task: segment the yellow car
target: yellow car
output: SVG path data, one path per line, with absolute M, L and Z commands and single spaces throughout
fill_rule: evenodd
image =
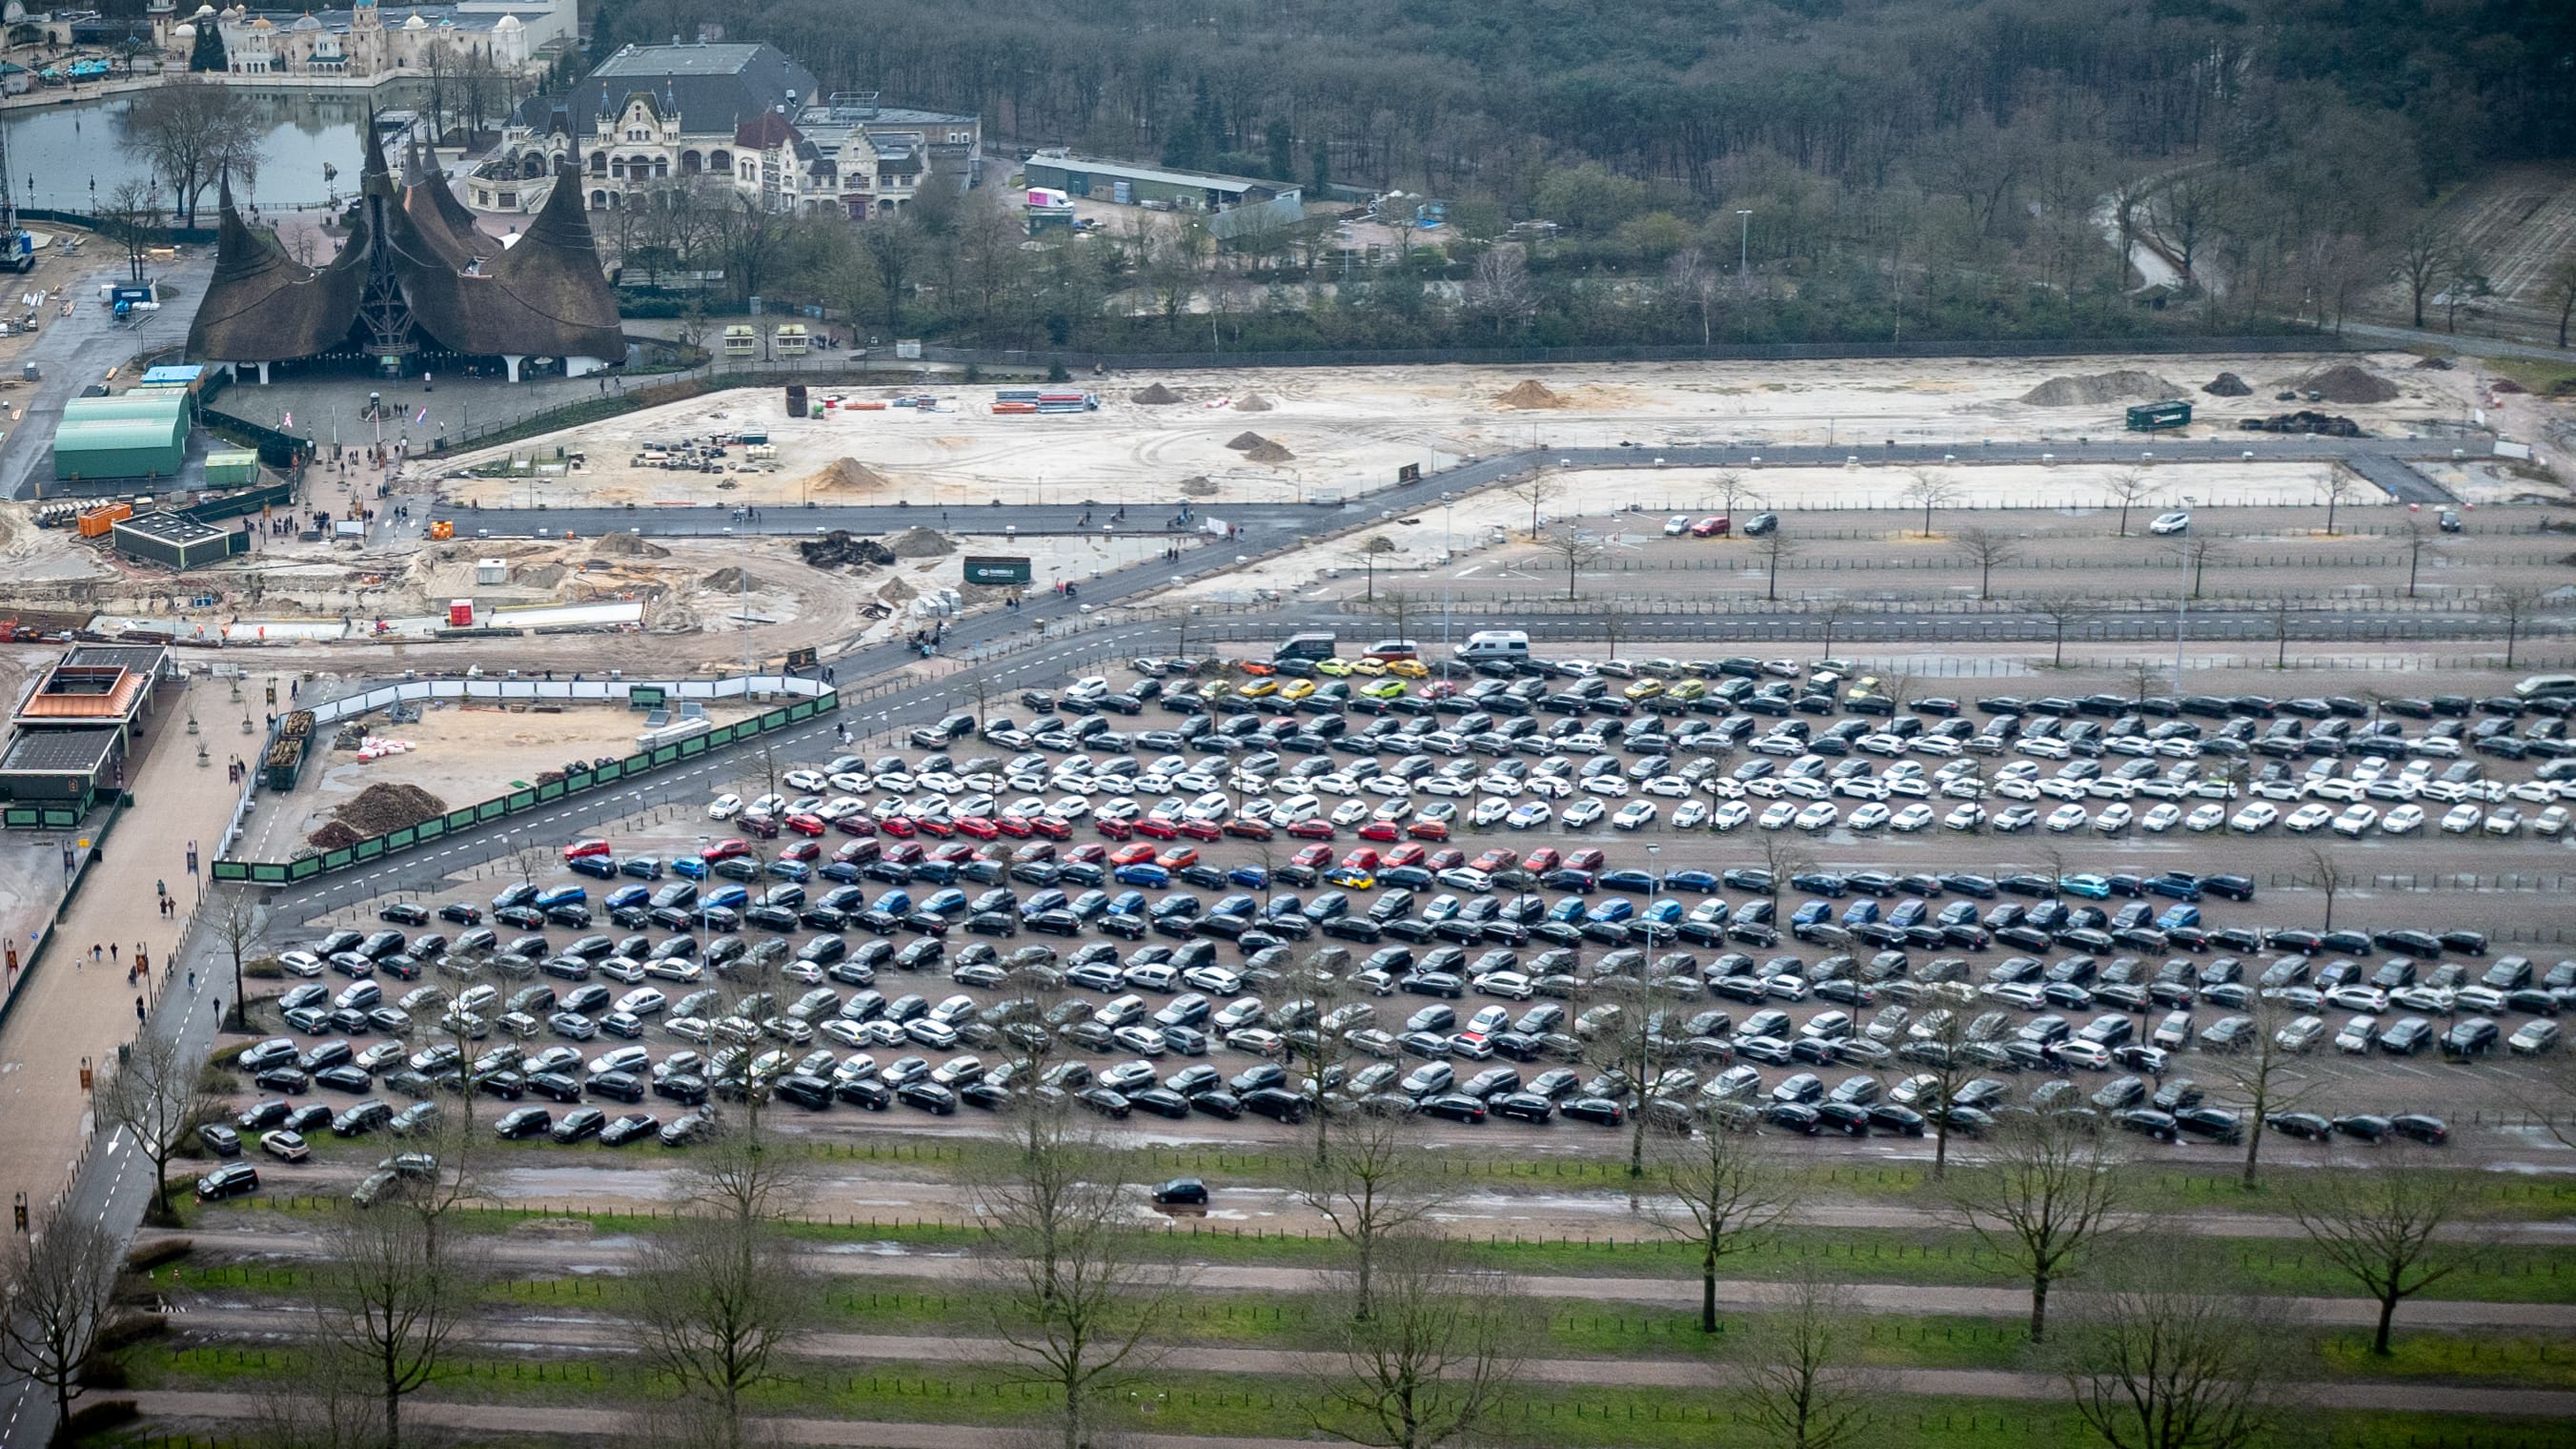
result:
M 1283 700 L 1300 700 L 1312 695 L 1318 687 L 1314 681 L 1302 678 L 1289 681 L 1278 693 Z
M 1694 701 L 1704 698 L 1708 692 L 1708 687 L 1705 681 L 1697 679 L 1685 679 L 1671 686 L 1670 693 L 1671 697 L 1685 702 Z
M 1220 679 L 1209 682 L 1201 686 L 1197 692 L 1202 700 L 1212 702 L 1231 695 L 1234 691 L 1234 686 L 1228 681 Z
M 1664 693 L 1667 687 L 1661 679 L 1645 678 L 1628 685 L 1623 691 L 1624 697 L 1631 701 L 1645 701 L 1656 697 Z
M 1427 666 L 1417 659 L 1401 659 L 1386 662 L 1385 668 L 1389 675 L 1416 679 L 1428 677 L 1429 673 Z
M 1336 657 L 1314 661 L 1318 673 L 1326 677 L 1339 678 L 1346 677 L 1353 672 L 1350 662 Z
M 1260 678 L 1248 682 L 1240 687 L 1239 692 L 1243 697 L 1256 699 L 1268 697 L 1278 693 L 1280 688 L 1279 680 L 1273 678 Z
M 1382 676 L 1387 670 L 1384 662 L 1373 658 L 1361 657 L 1350 662 L 1350 672 L 1359 675 L 1373 677 Z
M 1367 697 L 1382 700 L 1386 700 L 1401 696 L 1406 692 L 1405 685 L 1400 680 L 1383 679 L 1364 687 L 1358 692 Z

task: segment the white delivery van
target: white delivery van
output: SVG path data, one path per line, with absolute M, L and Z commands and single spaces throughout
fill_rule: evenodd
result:
M 1458 659 L 1471 662 L 1490 660 L 1520 661 L 1529 658 L 1529 640 L 1526 632 L 1514 630 L 1491 630 L 1474 632 L 1455 652 Z
M 2543 698 L 2576 698 L 2576 674 L 2536 674 L 2527 677 L 2514 686 L 2514 694 L 2524 699 Z

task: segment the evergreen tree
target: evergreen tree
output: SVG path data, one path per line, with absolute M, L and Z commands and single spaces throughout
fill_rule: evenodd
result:
M 219 25 L 210 17 L 207 22 L 197 27 L 194 43 L 187 68 L 193 72 L 226 73 L 230 67 Z
M 1269 174 L 1274 180 L 1289 181 L 1294 179 L 1293 137 L 1289 124 L 1282 118 L 1274 118 L 1266 124 L 1265 137 Z

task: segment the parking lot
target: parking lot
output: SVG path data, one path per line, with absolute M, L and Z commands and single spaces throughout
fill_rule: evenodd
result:
M 2079 676 L 2049 681 L 2063 696 L 1887 699 L 1830 660 L 1566 661 L 1525 679 L 1430 679 L 1351 660 L 1288 674 L 1153 662 L 992 705 L 893 750 L 780 764 L 782 778 L 737 781 L 699 813 L 576 844 L 533 880 L 462 882 L 396 903 L 382 930 L 283 939 L 294 1017 L 260 1062 L 311 1075 L 260 1076 L 255 1128 L 309 1103 L 301 1127 L 365 1136 L 474 1079 L 519 1134 L 640 1142 L 754 1079 L 774 1089 L 792 1131 L 975 1130 L 1035 1092 L 1067 1094 L 1146 1133 L 1222 1140 L 1284 1135 L 1309 1108 L 1419 1115 L 1426 1141 L 1508 1132 L 1539 1150 L 1607 1150 L 1627 1114 L 1821 1132 L 1819 1150 L 1921 1155 L 1929 1040 L 1969 1049 L 1983 1069 L 1954 1098 L 1963 1132 L 2013 1110 L 2233 1107 L 2226 1071 L 2254 1018 L 2301 1043 L 2277 1096 L 2325 1119 L 2426 1113 L 2456 1124 L 2459 1152 L 2512 1156 L 2534 1064 L 2576 979 L 2554 945 L 2556 914 L 2536 891 L 2375 889 L 2400 873 L 2556 875 L 2564 714 L 2462 697 L 2349 701 L 2124 698 Z M 2229 1124 L 2205 1110 L 2169 1150 L 2227 1159 Z M 2328 935 L 2310 845 L 2331 843 L 2344 880 Z M 2412 805 L 2426 821 L 2392 835 L 2387 816 Z M 2322 1151 L 2283 1135 L 2266 1152 Z

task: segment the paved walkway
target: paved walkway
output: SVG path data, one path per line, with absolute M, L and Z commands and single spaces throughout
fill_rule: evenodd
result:
M 1857 1303 L 1865 1312 L 2015 1318 L 2028 1314 L 2027 1288 L 1866 1283 L 1854 1286 Z M 1556 1274 L 1518 1276 L 1513 1283 L 1522 1296 L 1697 1308 L 1700 1289 L 1696 1276 L 1680 1273 L 1654 1278 Z M 2462 1327 L 2536 1328 L 2576 1334 L 2576 1304 L 2414 1300 L 2401 1308 L 2400 1323 L 2417 1328 Z M 854 1243 L 845 1251 L 804 1254 L 809 1269 L 830 1275 L 941 1281 L 974 1281 L 984 1276 L 984 1264 L 961 1253 L 941 1256 L 866 1251 Z M 501 1269 L 558 1274 L 579 1269 L 616 1268 L 633 1258 L 635 1242 L 531 1241 L 499 1239 L 483 1250 L 484 1262 Z M 1210 1264 L 1194 1267 L 1190 1280 L 1196 1287 L 1222 1291 L 1311 1292 L 1327 1287 L 1328 1274 L 1317 1269 Z M 317 1256 L 320 1242 L 308 1233 L 216 1230 L 179 1234 L 145 1231 L 138 1242 L 184 1236 L 203 1251 L 299 1259 Z M 2336 1297 L 2285 1299 L 2290 1310 L 2323 1326 L 2364 1326 L 2376 1323 L 2376 1304 L 2363 1298 Z M 1720 1280 L 1720 1301 L 1737 1306 L 1775 1302 L 1786 1296 L 1783 1284 L 1767 1280 Z M 2061 1290 L 2060 1300 L 2081 1294 Z
M 122 813 L 66 917 L 52 928 L 58 938 L 26 979 L 0 1038 L 0 1199 L 22 1190 L 40 1217 L 88 1147 L 88 1104 L 77 1077 L 84 1058 L 102 1068 L 136 1029 L 135 1001 L 144 988 L 128 985 L 125 965 L 139 946 L 153 967 L 152 996 L 167 988 L 167 966 L 205 878 L 186 875 L 187 843 L 198 842 L 201 862 L 209 861 L 237 797 L 226 778 L 227 747 L 237 752 L 239 736 L 220 732 L 239 717 L 220 683 L 199 678 L 183 689 L 164 687 L 133 785 L 135 803 Z M 213 763 L 201 766 L 185 724 L 191 703 L 198 708 Z M 166 919 L 158 914 L 155 887 L 165 883 L 180 901 L 181 916 Z M 102 949 L 96 965 L 88 957 L 93 942 Z

